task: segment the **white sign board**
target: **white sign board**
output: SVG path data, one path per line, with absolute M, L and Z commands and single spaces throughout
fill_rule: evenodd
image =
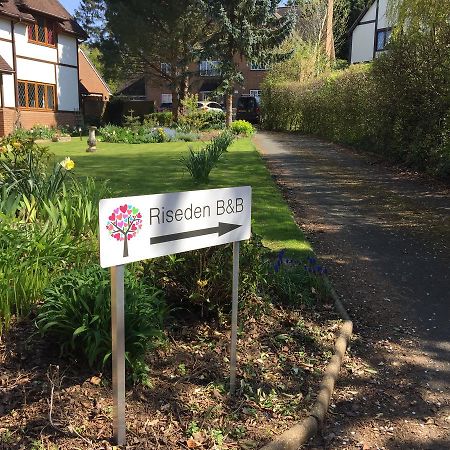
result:
M 251 231 L 251 186 L 241 187 L 173 193 L 100 200 L 99 209 L 100 239 L 100 263 L 103 268 L 121 265 L 141 260 L 249 239 Z

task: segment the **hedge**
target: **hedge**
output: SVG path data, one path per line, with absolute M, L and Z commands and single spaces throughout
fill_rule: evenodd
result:
M 374 152 L 420 170 L 427 171 L 445 178 L 450 178 L 450 77 L 444 73 L 447 66 L 429 56 L 426 47 L 398 41 L 386 56 L 379 58 L 372 64 L 353 66 L 345 70 L 334 73 L 330 76 L 303 83 L 296 82 L 268 83 L 264 86 L 262 102 L 262 113 L 263 127 L 272 130 L 301 132 Z

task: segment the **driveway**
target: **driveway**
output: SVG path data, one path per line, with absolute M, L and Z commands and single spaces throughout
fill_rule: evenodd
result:
M 325 428 L 309 448 L 326 449 L 450 449 L 450 191 L 448 186 L 406 171 L 391 168 L 374 157 L 316 139 L 295 134 L 257 133 L 255 142 L 294 213 L 297 223 L 307 234 L 323 264 L 328 267 L 332 282 L 354 320 L 356 336 L 344 365 Z

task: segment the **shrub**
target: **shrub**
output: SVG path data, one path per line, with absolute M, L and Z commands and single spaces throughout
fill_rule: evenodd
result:
M 50 338 L 59 345 L 62 353 L 71 353 L 82 358 L 92 367 L 101 368 L 111 357 L 111 318 L 110 279 L 108 271 L 94 265 L 77 271 L 73 271 L 55 280 L 44 292 L 44 302 L 39 309 L 36 323 L 41 334 Z M 145 364 L 143 358 L 146 351 L 150 349 L 161 336 L 162 323 L 166 312 L 165 304 L 160 291 L 145 285 L 132 272 L 127 272 L 125 279 L 125 336 L 126 360 L 128 367 L 135 376 L 143 375 L 140 371 Z
M 193 178 L 196 183 L 209 183 L 209 175 L 211 171 L 217 164 L 222 155 L 233 141 L 233 136 L 229 131 L 225 131 L 215 138 L 204 148 L 197 151 L 190 147 L 188 157 L 184 157 L 180 160 Z
M 157 126 L 164 127 L 173 127 L 173 117 L 172 112 L 160 112 L 144 115 L 144 121 L 143 126 L 153 127 Z
M 424 35 L 412 36 L 401 34 L 391 42 L 389 51 L 369 65 L 352 66 L 348 69 L 308 82 L 296 82 L 268 83 L 264 86 L 262 104 L 262 120 L 264 128 L 278 130 L 299 131 L 376 152 L 401 163 L 445 177 L 450 177 L 449 121 L 448 116 L 450 109 L 450 84 L 447 77 L 450 52 L 448 32 L 440 37 L 446 41 L 432 41 L 427 36 L 428 29 L 424 28 Z
M 232 245 L 226 245 L 197 250 L 167 257 L 150 260 L 144 263 L 144 273 L 158 286 L 164 290 L 166 297 L 173 307 L 181 307 L 196 314 L 200 311 L 204 317 L 210 313 L 219 315 L 230 310 L 231 304 Z M 253 235 L 251 239 L 241 244 L 240 267 L 240 298 L 244 303 L 248 303 L 267 292 L 269 272 L 271 266 L 269 261 L 270 251 L 263 246 L 259 236 Z
M 176 134 L 174 130 L 159 127 L 157 128 L 152 128 L 145 125 L 133 125 L 133 128 L 122 127 L 114 125 L 107 125 L 99 129 L 101 140 L 105 142 L 116 143 L 138 144 L 167 142 L 173 140 Z
M 92 241 L 85 239 L 79 240 L 66 231 L 62 231 L 37 223 L 22 223 L 12 217 L 2 217 L 0 221 L 0 293 L 0 335 L 3 327 L 7 329 L 12 316 L 22 317 L 27 315 L 41 298 L 44 289 L 52 278 L 63 272 L 86 263 L 95 256 Z
M 239 120 L 232 122 L 230 129 L 234 134 L 239 135 L 243 135 L 248 137 L 253 135 L 255 132 L 255 130 L 252 124 L 244 120 Z

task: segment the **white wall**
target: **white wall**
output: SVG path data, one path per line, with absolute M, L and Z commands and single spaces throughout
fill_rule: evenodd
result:
M 69 111 L 79 111 L 79 91 L 78 70 L 74 68 L 62 66 L 57 66 L 57 88 L 58 110 Z
M 371 6 L 367 12 L 363 17 L 360 22 L 372 21 L 376 20 L 377 3 L 375 0 L 374 2 Z
M 17 57 L 17 76 L 18 80 L 23 80 L 47 83 L 52 84 L 56 84 L 55 72 L 55 68 L 54 64 L 24 59 Z
M 18 56 L 23 56 L 56 63 L 57 61 L 57 52 L 56 48 L 46 46 L 32 43 L 28 43 L 27 27 L 25 24 L 15 23 L 15 30 L 16 54 Z
M 391 26 L 387 16 L 388 2 L 388 0 L 379 0 L 379 4 L 378 23 L 378 29 L 388 28 Z
M 3 88 L 4 106 L 9 107 L 15 107 L 15 99 L 14 76 L 11 74 L 3 74 Z M 13 70 L 14 67 L 13 58 L 12 42 L 0 41 L 0 54 L 10 66 Z
M 356 63 L 369 61 L 373 59 L 374 44 L 375 32 L 375 23 L 371 23 L 367 24 L 359 25 L 353 31 L 352 39 L 351 58 L 351 63 Z
M 75 37 L 69 35 L 63 34 L 58 34 L 58 49 L 59 63 L 64 64 L 70 65 L 77 66 L 77 41 Z
M 5 39 L 11 40 L 12 39 L 11 26 L 11 22 L 8 20 L 2 18 L 1 20 L 0 18 L 0 38 Z
M 15 107 L 15 86 L 14 75 L 12 74 L 4 74 L 2 75 L 3 79 L 3 91 L 4 105 L 2 106 L 9 107 Z

